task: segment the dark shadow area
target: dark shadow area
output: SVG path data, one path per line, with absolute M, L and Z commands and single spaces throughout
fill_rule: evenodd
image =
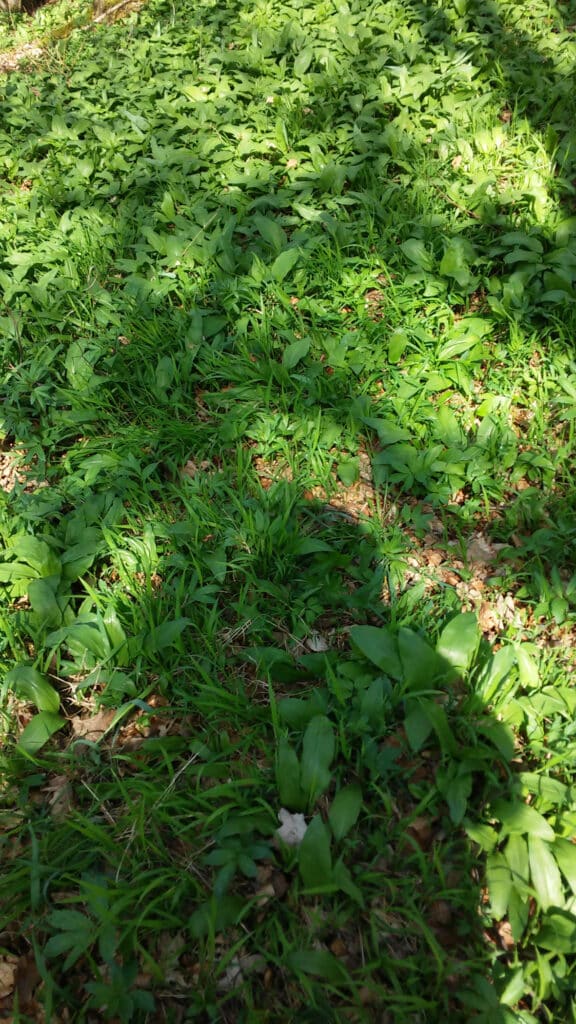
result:
M 509 1019 L 500 1000 L 515 974 L 512 959 L 501 952 L 502 935 L 522 935 L 530 919 L 529 878 L 511 857 L 529 849 L 528 828 L 545 819 L 535 811 L 527 824 L 526 793 L 538 798 L 540 782 L 515 755 L 511 720 L 521 735 L 528 721 L 527 705 L 518 699 L 526 666 L 508 645 L 494 656 L 471 615 L 455 618 L 436 649 L 401 620 L 379 598 L 386 573 L 370 521 L 358 525 L 328 505 L 303 500 L 294 485 L 279 480 L 264 491 L 246 467 L 232 491 L 214 473 L 181 486 L 187 514 L 172 523 L 155 520 L 105 557 L 96 577 L 84 568 L 81 608 L 73 575 L 81 569 L 81 543 L 63 552 L 61 580 L 37 576 L 30 609 L 13 610 L 14 631 L 57 653 L 43 674 L 60 694 L 66 720 L 49 751 L 26 757 L 6 745 L 2 847 L 4 894 L 0 936 L 4 959 L 19 972 L 2 1008 L 18 1004 L 25 1021 L 56 1004 L 90 1021 L 110 1012 L 139 1019 L 247 1021 L 271 1013 L 279 1020 L 376 1020 L 385 1006 L 400 1021 Z M 67 519 L 70 534 L 84 517 L 85 559 L 99 529 L 112 533 L 120 510 L 108 491 L 103 508 L 94 494 Z M 306 857 L 274 839 L 280 807 L 306 815 L 319 834 Z M 511 896 L 479 914 L 485 853 L 495 873 L 510 879 Z M 37 601 L 41 582 L 57 595 L 61 620 L 41 621 Z M 228 544 L 213 551 L 197 533 L 208 521 L 211 506 L 215 530 L 228 531 Z M 240 505 L 255 530 L 242 551 L 232 542 Z M 530 926 L 544 945 L 560 909 L 534 919 Z M 358 795 L 357 812 L 335 811 L 341 793 Z M 100 712 L 82 712 L 82 695 L 99 694 Z M 312 755 L 318 773 L 310 801 L 305 772 Z M 319 732 L 311 755 L 310 734 Z

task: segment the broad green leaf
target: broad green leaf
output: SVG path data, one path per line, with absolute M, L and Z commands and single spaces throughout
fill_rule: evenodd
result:
M 350 871 L 346 866 L 341 858 L 333 865 L 332 874 L 332 883 L 352 898 L 361 908 L 365 905 L 364 897 L 360 889 L 354 882 Z
M 85 915 L 78 911 L 70 910 L 53 911 L 49 917 L 50 923 L 60 931 L 49 938 L 44 948 L 44 952 L 47 957 L 51 958 L 68 954 L 64 962 L 64 969 L 68 969 L 96 942 L 97 930 L 95 923 Z
M 362 717 L 366 719 L 370 726 L 374 730 L 380 730 L 384 721 L 385 681 L 382 677 L 375 677 L 367 688 L 363 693 L 361 699 L 360 710 Z
M 59 909 L 51 912 L 48 916 L 48 920 L 52 927 L 61 931 L 66 931 L 75 932 L 88 930 L 94 932 L 94 922 L 83 913 L 73 909 Z
M 493 745 L 500 754 L 503 759 L 508 762 L 513 758 L 515 750 L 515 739 L 514 732 L 508 724 L 495 720 L 488 720 L 478 724 L 478 733 L 486 737 Z
M 191 619 L 185 618 L 178 618 L 178 619 L 167 621 L 153 628 L 145 639 L 143 646 L 146 653 L 150 654 L 157 653 L 175 644 L 183 632 L 190 624 Z
M 527 926 L 530 915 L 530 905 L 531 901 L 530 896 L 524 896 L 515 885 L 510 894 L 508 909 L 508 919 L 510 923 L 513 938 L 516 942 L 520 942 Z
M 174 378 L 175 368 L 173 360 L 170 356 L 162 356 L 157 363 L 155 373 L 155 384 L 157 392 L 165 392 L 172 384 Z
M 0 582 L 5 583 L 12 583 L 19 580 L 38 578 L 38 574 L 37 570 L 25 564 L 17 562 L 0 563 Z
M 295 542 L 294 548 L 295 552 L 299 555 L 315 554 L 321 552 L 335 552 L 334 546 L 321 538 L 309 537 L 302 537 Z
M 411 439 L 412 433 L 407 429 L 388 419 L 380 417 L 362 417 L 362 422 L 374 430 L 377 434 L 381 445 L 386 446 L 394 445 L 402 441 Z
M 316 815 L 309 824 L 298 850 L 298 860 L 300 873 L 306 888 L 320 888 L 330 884 L 332 880 L 332 861 L 330 847 L 330 834 L 320 815 Z
M 528 894 L 529 874 L 529 866 L 528 849 L 526 839 L 520 834 L 515 833 L 510 835 L 504 849 L 504 855 L 511 872 L 515 886 L 524 897 Z
M 10 548 L 17 556 L 19 560 L 24 562 L 34 568 L 39 576 L 45 577 L 59 575 L 61 570 L 61 564 L 59 558 L 50 545 L 43 541 L 31 536 L 24 536 L 15 541 Z
M 225 893 L 219 898 L 214 897 L 202 904 L 189 918 L 188 927 L 193 938 L 199 939 L 211 933 L 217 933 L 223 931 L 240 920 L 246 908 L 246 901 L 232 893 Z
M 464 337 L 449 338 L 441 347 L 437 355 L 438 362 L 447 362 L 463 356 L 467 353 L 467 361 L 479 361 L 482 355 L 483 350 L 478 344 L 477 339 L 472 335 Z
M 556 230 L 555 242 L 559 246 L 567 246 L 573 238 L 576 237 L 576 216 L 571 216 L 561 221 Z M 542 248 L 536 251 L 542 251 Z
M 18 664 L 6 674 L 5 681 L 8 687 L 21 699 L 34 704 L 41 711 L 55 713 L 59 710 L 60 704 L 59 694 L 43 675 L 30 665 Z
M 85 341 L 73 340 L 70 344 L 67 351 L 65 361 L 65 366 L 69 383 L 72 389 L 79 391 L 87 390 L 97 379 L 93 369 L 92 360 L 92 356 Z
M 513 886 L 513 878 L 503 855 L 499 851 L 488 855 L 486 863 L 486 877 L 492 911 L 492 915 L 495 920 L 501 920 L 506 913 L 510 896 Z
M 515 1006 L 525 993 L 525 984 L 524 971 L 523 967 L 519 967 L 513 971 L 504 988 L 500 993 L 499 997 L 502 1004 L 508 1006 Z
M 422 706 L 429 718 L 433 728 L 436 734 L 443 753 L 456 756 L 458 752 L 458 745 L 453 733 L 445 710 L 440 703 L 438 703 L 432 700 L 422 701 Z
M 576 916 L 570 912 L 557 909 L 553 909 L 544 917 L 541 928 L 534 940 L 537 946 L 557 954 L 573 954 L 576 947 Z
M 116 654 L 125 646 L 127 637 L 114 608 L 111 604 L 104 613 L 103 622 L 110 643 Z M 124 664 L 122 660 L 116 660 L 116 664 Z
M 409 744 L 412 751 L 417 752 L 422 748 L 432 731 L 432 723 L 425 707 L 418 705 L 407 714 L 404 720 L 404 727 Z
M 445 784 L 440 790 L 448 806 L 451 821 L 457 826 L 463 821 L 467 808 L 468 800 L 470 796 L 472 789 L 473 778 L 472 773 L 461 770 L 448 779 Z
M 565 802 L 569 795 L 569 788 L 566 784 L 555 778 L 542 774 L 530 772 L 523 772 L 519 774 L 519 779 L 524 790 L 538 798 L 538 805 L 546 804 L 550 807 L 557 807 Z
M 346 487 L 350 487 L 358 480 L 360 467 L 358 458 L 352 458 L 341 462 L 338 465 L 337 470 L 339 478 Z
M 171 193 L 165 190 L 160 208 L 163 215 L 168 222 L 174 221 L 176 215 L 176 211 L 173 199 Z
M 481 636 L 476 615 L 471 612 L 460 614 L 450 621 L 440 635 L 436 648 L 438 654 L 458 670 L 464 672 L 471 666 L 477 652 Z
M 277 221 L 265 216 L 256 213 L 253 217 L 253 223 L 265 241 L 277 252 L 281 252 L 287 246 L 287 237 L 285 232 Z
M 300 765 L 296 753 L 285 738 L 280 737 L 276 762 L 276 777 L 280 801 L 285 808 L 292 811 L 300 811 L 305 809 L 307 801 L 300 784 Z
M 77 621 L 50 634 L 47 638 L 47 643 L 54 646 L 65 643 L 72 653 L 82 655 L 88 652 L 101 662 L 110 655 L 110 646 L 108 638 L 100 621 L 96 619 L 92 622 L 85 622 Z
M 433 269 L 433 260 L 431 255 L 427 249 L 425 243 L 420 239 L 410 238 L 402 243 L 400 247 L 409 260 L 423 270 L 430 271 Z
M 358 784 L 350 784 L 339 791 L 332 802 L 328 816 L 334 838 L 338 841 L 344 838 L 356 824 L 362 805 L 362 790 Z
M 44 625 L 54 628 L 60 625 L 62 618 L 62 609 L 55 592 L 55 587 L 51 584 L 57 582 L 53 577 L 51 581 L 42 577 L 30 581 L 28 588 L 28 596 L 32 609 L 43 621 Z
M 322 715 L 317 715 L 309 723 L 304 734 L 301 764 L 301 786 L 308 798 L 310 805 L 314 804 L 318 798 L 330 786 L 331 776 L 330 768 L 335 752 L 335 739 L 334 728 L 328 718 Z
M 576 844 L 566 839 L 561 838 L 557 838 L 553 844 L 552 848 L 556 861 L 572 892 L 576 895 Z
M 370 661 L 391 678 L 398 680 L 402 678 L 402 668 L 398 651 L 398 644 L 396 636 L 387 629 L 367 625 L 351 627 L 350 637 L 354 646 Z
M 508 645 L 500 648 L 492 658 L 490 663 L 479 684 L 479 692 L 483 700 L 487 703 L 493 700 L 497 695 L 499 687 L 509 674 L 516 663 L 516 652 L 513 645 Z
M 404 682 L 408 690 L 431 687 L 434 681 L 438 676 L 441 663 L 435 651 L 421 635 L 403 626 L 398 632 L 398 647 L 402 668 Z
M 528 834 L 553 842 L 555 835 L 554 830 L 543 816 L 533 807 L 520 801 L 513 802 L 497 801 L 493 807 L 493 816 L 501 822 L 502 826 L 501 837 L 513 834 Z
M 286 369 L 292 369 L 308 354 L 311 342 L 309 337 L 306 336 L 296 340 L 287 346 L 283 353 L 282 362 Z
M 312 47 L 308 46 L 303 48 L 296 57 L 294 61 L 294 74 L 297 78 L 304 74 L 309 68 L 314 56 L 314 52 Z
M 298 261 L 300 252 L 296 249 L 287 249 L 276 257 L 270 269 L 271 275 L 276 282 L 282 282 Z
M 476 843 L 484 853 L 491 853 L 494 849 L 498 842 L 498 834 L 495 829 L 485 824 L 465 820 L 464 825 L 465 832 L 472 842 Z
M 215 578 L 220 583 L 224 583 L 228 569 L 228 557 L 226 547 L 223 544 L 211 552 L 203 558 Z
M 87 539 L 71 546 L 62 556 L 62 574 L 64 579 L 70 581 L 75 580 L 85 575 L 92 565 L 98 553 L 99 548 L 92 539 Z M 86 533 L 98 534 L 98 531 L 87 530 Z
M 468 260 L 471 254 L 469 245 L 462 238 L 453 238 L 446 246 L 439 268 L 440 274 L 454 278 L 460 286 L 464 287 L 470 283 L 471 275 Z
M 283 698 L 278 703 L 278 713 L 280 721 L 286 724 L 293 729 L 304 730 L 312 718 L 316 716 L 322 709 L 318 707 L 318 703 L 312 699 L 292 698 Z
M 515 644 L 516 659 L 520 678 L 522 685 L 530 689 L 537 687 L 539 682 L 539 669 L 536 661 L 523 644 Z
M 391 364 L 397 364 L 400 360 L 409 343 L 409 338 L 405 331 L 396 328 L 391 334 L 388 341 L 388 359 Z
M 338 985 L 349 980 L 345 966 L 327 950 L 310 949 L 290 952 L 286 957 L 286 963 L 289 969 L 316 977 L 323 978 L 332 983 Z
M 66 720 L 58 715 L 47 711 L 41 711 L 38 715 L 34 716 L 21 733 L 18 740 L 17 748 L 26 754 L 33 756 L 46 744 L 53 734 L 65 726 Z
M 545 910 L 552 906 L 561 907 L 565 904 L 561 875 L 557 865 L 552 846 L 536 835 L 528 835 L 528 849 L 532 883 L 539 904 Z

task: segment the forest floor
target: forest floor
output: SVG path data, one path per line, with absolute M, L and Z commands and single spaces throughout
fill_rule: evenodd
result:
M 0 438 L 0 730 L 0 1020 L 65 1024 L 72 1021 L 333 1022 L 528 1024 L 576 1021 L 575 555 L 576 3 L 545 0 L 309 0 L 159 0 L 97 14 L 77 0 L 61 0 L 28 14 L 0 14 Z

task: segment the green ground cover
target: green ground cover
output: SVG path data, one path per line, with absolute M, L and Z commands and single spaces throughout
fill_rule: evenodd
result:
M 43 52 L 0 79 L 1 502 L 0 621 L 2 719 L 0 841 L 0 1014 L 15 1021 L 430 1022 L 576 1022 L 576 753 L 573 630 L 576 603 L 574 453 L 576 303 L 576 2 L 452 2 L 151 1 L 116 23 L 91 25 L 87 10 L 56 4 L 30 15 L 0 15 L 3 48 L 40 40 Z

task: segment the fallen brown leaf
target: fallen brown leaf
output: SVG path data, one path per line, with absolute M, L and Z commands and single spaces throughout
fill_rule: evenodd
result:
M 70 781 L 66 775 L 57 775 L 52 777 L 44 788 L 44 792 L 48 795 L 48 803 L 52 817 L 57 821 L 63 821 L 68 815 L 71 809 L 73 802 L 73 790 Z
M 503 949 L 509 951 L 515 947 L 515 942 L 512 933 L 510 922 L 506 920 L 502 920 L 497 926 L 497 932 Z
M 0 999 L 4 999 L 12 993 L 15 986 L 15 979 L 18 962 L 18 958 L 14 956 L 8 956 L 0 958 Z
M 98 742 L 106 733 L 110 727 L 116 713 L 115 709 L 102 709 L 92 715 L 87 717 L 76 716 L 71 720 L 72 732 L 75 739 L 86 739 L 92 742 Z
M 433 837 L 433 831 L 430 819 L 421 816 L 417 816 L 407 828 L 407 833 L 417 844 L 424 852 L 431 848 Z

